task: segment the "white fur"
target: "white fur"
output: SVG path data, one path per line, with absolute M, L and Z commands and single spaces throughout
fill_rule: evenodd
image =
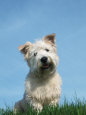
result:
M 57 71 L 58 60 L 58 56 L 57 55 L 55 46 L 51 46 L 51 44 L 46 42 L 42 40 L 40 41 L 39 41 L 34 44 L 30 45 L 26 54 L 24 55 L 27 62 L 30 68 L 30 71 L 26 78 L 25 85 L 25 91 L 23 99 L 16 103 L 14 108 L 14 112 L 19 111 L 26 111 L 29 109 L 29 105 L 30 106 L 34 107 L 32 108 L 39 111 L 42 110 L 44 105 L 52 105 L 56 106 L 59 102 L 60 97 L 61 93 L 61 86 L 62 82 L 60 77 Z M 48 62 L 53 64 L 53 67 L 51 71 L 49 70 L 42 72 L 40 70 L 41 65 L 42 67 L 42 62 L 41 64 L 40 59 L 44 56 L 48 57 Z M 50 51 L 48 52 L 47 53 L 45 49 L 49 49 Z M 34 57 L 34 53 L 37 53 L 36 57 L 35 55 Z

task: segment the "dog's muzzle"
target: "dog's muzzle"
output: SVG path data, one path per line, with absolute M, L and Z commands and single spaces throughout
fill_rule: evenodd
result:
M 45 56 L 40 59 L 41 63 L 42 64 L 41 69 L 45 70 L 46 68 L 46 70 L 50 68 L 52 64 L 50 63 L 48 57 Z

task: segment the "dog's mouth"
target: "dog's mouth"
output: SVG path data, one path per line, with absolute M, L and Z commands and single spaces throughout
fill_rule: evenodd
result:
M 46 70 L 50 68 L 51 68 L 52 64 L 46 63 L 47 64 L 43 64 L 41 67 L 41 69 Z

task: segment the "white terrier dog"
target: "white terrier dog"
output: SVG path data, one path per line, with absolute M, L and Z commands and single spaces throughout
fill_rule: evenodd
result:
M 62 82 L 60 77 L 57 71 L 57 67 L 59 59 L 58 58 L 56 50 L 55 41 L 55 34 L 50 34 L 52 35 L 48 35 L 44 37 L 43 38 L 43 39 L 33 44 L 29 42 L 26 43 L 26 44 L 19 46 L 19 50 L 24 54 L 25 59 L 27 62 L 30 68 L 30 71 L 28 75 L 27 76 L 25 83 L 25 91 L 23 99 L 16 103 L 14 107 L 14 112 L 15 112 L 19 111 L 24 112 L 29 110 L 29 106 L 30 106 L 34 109 L 38 111 L 40 111 L 42 110 L 44 105 L 56 106 L 59 102 L 60 97 L 61 93 L 61 86 Z

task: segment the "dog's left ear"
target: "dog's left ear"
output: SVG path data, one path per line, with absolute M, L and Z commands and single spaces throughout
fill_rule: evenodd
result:
M 55 44 L 55 38 L 56 34 L 54 33 L 49 35 L 48 35 L 43 38 L 44 41 L 47 41 L 52 43 Z

